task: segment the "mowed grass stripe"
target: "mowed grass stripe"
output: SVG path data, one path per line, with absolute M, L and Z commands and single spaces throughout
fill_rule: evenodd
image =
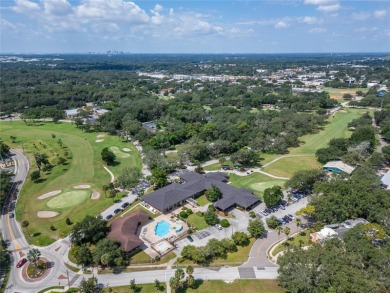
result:
M 328 124 L 324 126 L 324 129 L 315 134 L 311 134 L 303 136 L 299 140 L 303 142 L 301 146 L 297 148 L 289 148 L 290 154 L 315 154 L 316 150 L 326 147 L 331 139 L 336 138 L 344 138 L 349 137 L 351 133 L 348 129 L 348 123 L 355 119 L 360 117 L 366 111 L 361 109 L 348 109 L 344 112 L 338 111 L 333 118 L 332 115 L 328 120 Z

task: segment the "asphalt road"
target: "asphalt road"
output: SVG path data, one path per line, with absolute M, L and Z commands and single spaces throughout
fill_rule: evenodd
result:
M 48 276 L 41 281 L 33 282 L 26 282 L 22 276 L 22 269 L 15 267 L 16 263 L 28 253 L 29 249 L 34 247 L 29 245 L 24 237 L 19 224 L 15 218 L 9 217 L 9 213 L 14 211 L 15 207 L 15 203 L 7 201 L 7 207 L 3 212 L 1 218 L 2 230 L 4 239 L 10 241 L 10 245 L 9 249 L 12 255 L 12 264 L 10 277 L 5 292 L 8 293 L 14 292 L 32 293 L 51 286 L 62 285 L 80 286 L 79 285 L 83 277 L 88 278 L 93 275 L 76 274 L 67 270 L 65 265 L 70 242 L 66 239 L 61 239 L 47 247 L 38 247 L 43 257 L 49 259 L 51 268 Z M 276 232 L 270 232 L 266 238 L 256 241 L 250 253 L 250 257 L 246 263 L 240 267 L 206 268 L 196 268 L 194 272 L 194 277 L 206 280 L 222 280 L 229 281 L 237 279 L 275 279 L 277 276 L 277 267 L 268 261 L 266 254 L 267 250 L 279 237 Z M 147 283 L 153 283 L 155 279 L 165 282 L 175 273 L 173 269 L 155 270 L 128 273 L 95 275 L 102 286 L 111 286 L 128 285 L 130 280 L 134 278 L 138 284 Z M 17 162 L 16 173 L 14 179 L 14 185 L 12 189 L 12 195 L 18 194 L 26 178 L 29 167 L 28 160 L 21 153 L 14 151 L 14 157 Z M 299 209 L 300 206 L 305 204 L 305 200 L 290 209 Z M 293 234 L 295 224 L 290 224 Z M 130 195 L 125 201 L 131 201 L 132 199 Z

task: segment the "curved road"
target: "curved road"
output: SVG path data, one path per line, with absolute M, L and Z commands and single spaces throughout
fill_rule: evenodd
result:
M 23 268 L 16 268 L 15 265 L 21 258 L 26 257 L 27 252 L 32 248 L 26 240 L 16 219 L 9 216 L 9 212 L 14 212 L 15 206 L 15 202 L 10 202 L 8 198 L 7 206 L 2 215 L 2 230 L 5 240 L 10 240 L 10 250 L 12 257 L 11 272 L 8 284 L 5 293 L 17 292 L 32 293 L 48 287 L 58 285 L 67 286 L 68 282 L 72 286 L 78 286 L 83 277 L 88 278 L 93 275 L 77 274 L 66 269 L 65 262 L 68 262 L 67 255 L 70 244 L 67 239 L 60 239 L 48 247 L 38 247 L 43 256 L 50 260 L 50 272 L 48 276 L 41 281 L 33 282 L 26 282 L 22 275 Z M 280 237 L 274 232 L 270 232 L 266 238 L 257 240 L 251 250 L 249 258 L 246 263 L 239 267 L 207 268 L 195 268 L 194 273 L 194 277 L 206 280 L 224 280 L 247 279 L 275 279 L 277 276 L 277 267 L 268 260 L 266 255 L 268 248 Z M 174 274 L 174 270 L 170 269 L 114 274 L 103 274 L 95 275 L 101 285 L 110 286 L 128 285 L 129 280 L 135 278 L 137 284 L 148 283 L 153 283 L 156 278 L 165 283 Z M 18 194 L 26 178 L 29 167 L 27 158 L 17 151 L 13 151 L 14 157 L 17 162 L 16 174 L 14 178 L 14 184 L 11 194 Z M 291 223 L 292 232 L 294 232 L 293 227 Z
M 13 149 L 11 152 L 16 163 L 15 175 L 13 179 L 13 185 L 5 203 L 5 207 L 2 212 L 1 218 L 1 222 L 3 237 L 5 241 L 9 242 L 8 250 L 11 252 L 11 270 L 9 280 L 5 292 L 36 292 L 43 288 L 56 285 L 66 285 L 68 280 L 63 278 L 67 275 L 67 269 L 64 264 L 63 257 L 67 251 L 68 245 L 62 240 L 44 248 L 38 248 L 41 252 L 42 256 L 46 257 L 50 262 L 49 266 L 51 267 L 49 275 L 43 280 L 32 283 L 26 282 L 22 276 L 22 268 L 16 268 L 17 261 L 27 256 L 28 251 L 34 246 L 30 246 L 23 235 L 21 228 L 15 217 L 10 217 L 10 213 L 15 213 L 15 206 L 16 202 L 12 200 L 12 196 L 18 195 L 26 179 L 29 168 L 29 163 L 26 157 L 21 153 Z M 70 282 L 75 274 L 69 271 Z

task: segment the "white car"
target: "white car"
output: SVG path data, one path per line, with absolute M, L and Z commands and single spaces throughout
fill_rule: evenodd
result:
M 215 226 L 217 229 L 222 230 L 223 228 L 220 224 L 216 224 Z

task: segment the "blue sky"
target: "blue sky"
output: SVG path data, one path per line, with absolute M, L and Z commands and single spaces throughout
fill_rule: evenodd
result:
M 0 30 L 1 36 L 0 53 L 56 53 L 105 52 L 110 49 L 133 53 L 289 53 L 312 52 L 390 52 L 390 1 L 360 0 L 288 0 L 226 1 L 222 0 L 170 1 L 84 0 L 77 1 L 73 0 L 0 0 Z

